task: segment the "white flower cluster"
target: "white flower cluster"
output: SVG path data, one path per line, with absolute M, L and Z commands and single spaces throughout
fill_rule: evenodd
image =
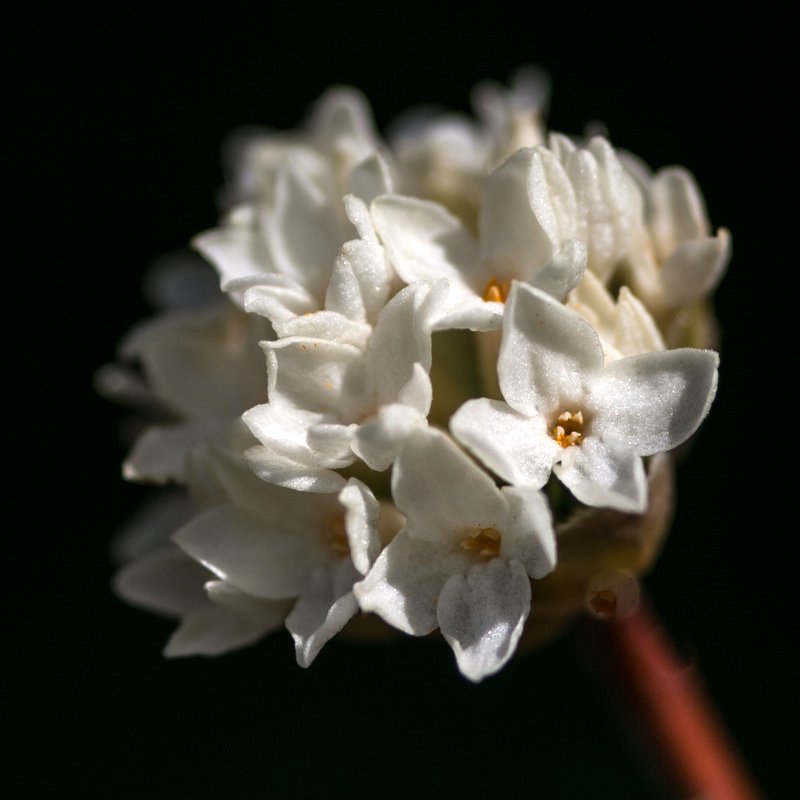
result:
M 196 236 L 193 245 L 218 271 L 222 292 L 211 306 L 170 310 L 134 330 L 121 349 L 128 366 L 108 367 L 101 381 L 108 391 L 149 410 L 150 422 L 135 442 L 123 469 L 129 479 L 184 486 L 189 495 L 162 499 L 119 544 L 124 563 L 114 580 L 117 592 L 131 602 L 181 620 L 166 648 L 167 655 L 215 655 L 250 643 L 284 625 L 293 634 L 298 662 L 305 667 L 355 615 L 371 612 L 401 631 L 418 636 L 441 630 L 465 676 L 476 682 L 500 669 L 515 652 L 540 581 L 558 567 L 561 523 L 594 507 L 643 516 L 648 508 L 648 457 L 671 450 L 691 436 L 707 413 L 716 389 L 718 358 L 707 346 L 712 318 L 705 301 L 727 265 L 729 236 L 711 233 L 701 196 L 689 172 L 675 167 L 652 173 L 599 136 L 584 141 L 544 132 L 540 113 L 547 89 L 537 72 L 526 70 L 507 88 L 485 83 L 475 92 L 476 120 L 451 116 L 411 117 L 388 144 L 376 135 L 365 100 L 354 89 L 334 88 L 321 99 L 303 130 L 254 136 L 239 147 L 234 176 L 225 193 L 231 205 L 219 227 Z M 602 601 L 614 605 L 614 584 L 601 577 L 610 562 L 600 554 L 591 581 Z

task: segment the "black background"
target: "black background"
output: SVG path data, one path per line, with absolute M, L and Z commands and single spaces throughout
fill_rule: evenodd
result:
M 733 232 L 734 258 L 715 301 L 723 329 L 719 394 L 690 459 L 680 468 L 677 518 L 662 557 L 646 584 L 682 655 L 700 667 L 719 710 L 767 797 L 792 797 L 795 636 L 791 606 L 796 570 L 789 557 L 796 499 L 786 486 L 794 473 L 795 426 L 788 382 L 797 370 L 795 339 L 790 337 L 788 278 L 797 261 L 791 166 L 795 135 L 785 116 L 794 85 L 778 10 L 763 5 L 748 18 L 656 6 L 651 14 L 527 6 L 522 16 L 499 7 L 406 10 L 225 5 L 211 12 L 171 3 L 149 13 L 132 4 L 67 11 L 34 5 L 7 26 L 6 168 L 5 327 L 6 385 L 6 571 L 13 579 L 4 601 L 11 677 L 7 678 L 13 796 L 127 798 L 195 797 L 342 798 L 424 796 L 448 792 L 464 797 L 646 798 L 659 796 L 575 633 L 534 655 L 519 657 L 498 676 L 475 688 L 459 677 L 449 649 L 441 643 L 403 639 L 380 647 L 333 641 L 308 671 L 296 667 L 288 633 L 223 659 L 165 662 L 159 654 L 172 625 L 126 606 L 110 595 L 107 542 L 147 493 L 118 478 L 123 449 L 114 436 L 122 412 L 92 394 L 92 375 L 131 324 L 149 312 L 139 288 L 143 271 L 154 258 L 216 223 L 215 193 L 222 182 L 218 148 L 226 132 L 248 122 L 291 128 L 331 83 L 357 84 L 371 100 L 380 129 L 409 106 L 429 102 L 466 112 L 471 85 L 482 78 L 502 79 L 524 62 L 542 64 L 553 76 L 550 127 L 576 134 L 591 120 L 605 121 L 613 144 L 631 149 L 655 167 L 677 162 L 691 168 L 704 192 L 712 221 Z

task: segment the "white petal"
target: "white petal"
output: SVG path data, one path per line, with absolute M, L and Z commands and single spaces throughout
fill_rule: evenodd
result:
M 552 226 L 548 220 L 540 221 L 531 205 L 528 193 L 528 182 L 533 163 L 541 158 L 537 151 L 528 149 L 518 151 L 492 173 L 486 181 L 479 219 L 480 239 L 480 257 L 489 275 L 499 280 L 524 279 L 531 270 L 547 262 L 553 254 L 554 244 L 549 235 Z M 547 192 L 548 188 L 543 185 L 542 190 Z
M 337 492 L 345 485 L 345 479 L 333 470 L 296 461 L 266 446 L 256 446 L 245 451 L 244 456 L 250 468 L 263 481 L 299 492 L 326 493 Z
M 437 615 L 442 633 L 453 649 L 461 672 L 471 681 L 478 682 L 499 670 L 513 655 L 530 609 L 530 585 L 528 577 L 520 562 L 493 559 L 485 564 L 476 565 L 464 575 L 455 575 L 448 580 L 439 597 Z
M 398 453 L 410 431 L 417 427 L 425 427 L 427 423 L 425 417 L 411 405 L 391 404 L 380 408 L 377 415 L 361 425 L 358 429 L 351 444 L 352 450 L 373 470 L 382 471 L 388 468 L 396 458 Z
M 308 443 L 308 431 L 313 426 L 332 421 L 330 416 L 314 412 L 266 403 L 251 408 L 242 415 L 242 419 L 252 433 L 260 442 L 271 450 L 292 460 L 312 466 L 322 466 L 322 459 L 316 458 Z
M 368 205 L 376 197 L 392 192 L 394 187 L 394 181 L 391 170 L 385 156 L 379 152 L 375 152 L 357 165 L 352 171 L 348 179 L 347 192 L 357 197 Z
M 205 590 L 210 601 L 216 605 L 253 622 L 261 626 L 266 630 L 276 630 L 282 626 L 291 606 L 291 601 L 281 600 L 264 600 L 253 597 L 220 580 L 210 580 L 205 585 Z
M 325 340 L 302 337 L 293 338 L 261 343 L 267 355 L 269 383 L 268 387 L 270 402 L 330 414 L 342 422 L 351 422 L 365 411 L 368 405 L 364 385 L 364 357 L 362 351 L 354 346 Z
M 349 561 L 343 560 L 332 569 L 328 567 L 320 567 L 316 569 L 303 593 L 286 619 L 286 626 L 294 639 L 297 662 L 301 667 L 308 667 L 316 657 L 321 649 L 358 611 L 358 604 L 350 588 L 354 580 L 360 577 Z M 346 592 L 341 593 L 341 576 L 337 573 L 344 573 L 348 587 Z
M 693 177 L 687 170 L 679 167 L 660 169 L 650 184 L 650 201 L 652 205 L 650 225 L 660 261 L 664 262 L 681 242 L 709 237 L 709 228 L 704 201 Z
M 166 546 L 146 554 L 126 565 L 115 574 L 113 581 L 114 592 L 128 603 L 164 616 L 179 618 L 206 602 L 204 586 L 211 576 L 208 570 L 174 546 Z
M 313 530 L 304 535 L 297 531 L 271 527 L 262 520 L 228 506 L 222 506 L 207 511 L 196 517 L 173 536 L 174 541 L 186 552 L 231 585 L 252 596 L 265 599 L 283 599 L 297 596 L 304 590 L 312 570 L 318 564 L 321 557 L 321 550 L 312 546 Z
M 215 267 L 220 277 L 220 284 L 224 286 L 234 280 L 271 271 L 273 267 L 269 254 L 257 233 L 251 226 L 229 225 L 224 227 L 207 231 L 193 237 L 191 244 L 197 250 Z
M 557 300 L 562 301 L 571 290 L 575 288 L 584 276 L 587 260 L 587 249 L 585 243 L 575 239 L 566 241 L 561 250 L 554 254 L 550 260 L 530 275 L 529 283 Z
M 224 441 L 229 420 L 207 419 L 202 421 L 182 423 L 165 426 L 150 426 L 137 439 L 131 451 L 127 456 L 123 465 L 123 474 L 126 480 L 163 484 L 174 481 L 183 482 L 186 476 L 185 462 L 188 451 L 196 444 L 206 441 L 212 441 L 220 443 Z
M 274 261 L 276 271 L 294 278 L 318 299 L 320 308 L 333 264 L 341 241 L 329 198 L 324 191 L 307 176 L 300 166 L 289 163 L 283 165 L 276 178 L 274 204 L 273 208 L 264 212 L 264 230 Z
M 440 591 L 450 576 L 466 569 L 471 562 L 467 554 L 455 552 L 450 548 L 411 538 L 404 529 L 398 533 L 381 553 L 367 576 L 352 588 L 362 610 L 379 614 L 387 623 L 407 633 L 414 635 L 426 635 L 437 628 L 436 605 Z
M 373 200 L 371 212 L 376 231 L 386 248 L 390 260 L 400 276 L 407 283 L 422 280 L 434 281 L 446 277 L 453 287 L 460 287 L 462 292 L 482 294 L 489 277 L 479 263 L 477 243 L 461 222 L 441 205 L 429 201 L 397 195 L 386 195 Z
M 256 284 L 252 281 L 238 281 L 227 284 L 227 290 L 234 293 L 241 292 L 243 297 L 242 306 L 248 313 L 261 315 L 276 325 L 289 321 L 300 315 L 316 311 L 319 307 L 319 300 L 303 287 L 288 285 L 276 285 L 270 281 Z
M 711 351 L 685 348 L 630 357 L 609 363 L 602 377 L 593 388 L 593 403 L 598 409 L 592 430 L 616 449 L 624 449 L 639 455 L 649 455 L 671 449 L 686 440 L 698 427 L 708 412 L 716 391 L 718 355 Z
M 591 506 L 608 507 L 631 513 L 643 513 L 647 504 L 647 488 L 646 477 L 640 456 L 627 451 L 610 449 L 595 437 L 589 436 L 578 446 L 566 448 L 561 464 L 554 466 L 554 472 L 559 478 L 581 502 Z
M 380 552 L 381 544 L 378 532 L 379 505 L 370 489 L 355 478 L 350 478 L 347 485 L 338 495 L 339 502 L 345 507 L 345 525 L 351 557 L 356 569 L 363 575 L 367 573 Z
M 300 337 L 319 339 L 324 339 L 361 348 L 364 347 L 372 332 L 371 326 L 363 322 L 354 321 L 334 311 L 319 311 L 295 317 L 282 323 L 273 322 L 277 335 L 282 338 L 286 338 L 295 336 Z
M 277 626 L 250 618 L 243 617 L 227 609 L 211 604 L 195 610 L 184 618 L 169 640 L 164 651 L 165 657 L 206 656 L 217 656 L 247 646 L 255 642 Z
M 550 508 L 544 493 L 531 487 L 503 487 L 501 491 L 509 505 L 509 516 L 502 529 L 500 556 L 507 561 L 512 559 L 521 563 L 528 575 L 532 578 L 539 579 L 552 572 L 556 565 L 556 540 Z
M 666 304 L 674 308 L 688 305 L 707 296 L 715 287 L 723 275 L 730 256 L 730 237 L 726 229 L 721 229 L 716 236 L 682 242 L 671 254 L 661 268 L 661 274 Z
M 311 457 L 319 464 L 329 469 L 339 469 L 350 465 L 356 460 L 351 447 L 353 438 L 358 428 L 357 424 L 343 425 L 324 423 L 311 426 L 308 430 L 307 442 Z
M 639 355 L 643 353 L 664 350 L 666 346 L 657 325 L 644 305 L 632 294 L 628 288 L 623 286 L 620 290 L 617 303 L 616 316 L 614 323 L 614 343 L 616 347 L 623 356 Z
M 499 302 L 487 302 L 473 294 L 466 295 L 451 293 L 434 323 L 434 327 L 436 331 L 457 330 L 486 331 L 495 330 L 501 327 L 505 305 Z
M 540 416 L 532 417 L 524 416 L 506 404 L 501 402 L 481 398 L 468 401 L 462 405 L 450 420 L 450 428 L 456 438 L 465 445 L 490 469 L 500 477 L 513 484 L 539 487 L 544 486 L 555 462 L 560 457 L 561 447 L 548 435 L 545 419 Z
M 514 283 L 512 287 L 504 316 L 503 339 L 498 360 L 499 381 L 504 398 L 516 410 L 531 416 L 538 413 L 548 416 L 565 404 L 577 404 L 584 396 L 586 381 L 600 372 L 604 359 L 602 346 L 596 332 L 578 314 L 542 292 L 521 283 Z
M 409 431 L 393 469 L 392 492 L 397 508 L 408 517 L 408 531 L 411 536 L 431 541 L 461 542 L 464 528 L 497 527 L 506 513 L 506 505 L 492 479 L 482 470 L 447 437 L 434 429 L 418 427 Z
M 366 389 L 380 405 L 397 401 L 400 393 L 412 379 L 417 363 L 429 371 L 431 363 L 431 349 L 432 323 L 447 291 L 446 283 L 442 281 L 432 285 L 424 283 L 416 283 L 403 289 L 382 310 L 366 351 Z

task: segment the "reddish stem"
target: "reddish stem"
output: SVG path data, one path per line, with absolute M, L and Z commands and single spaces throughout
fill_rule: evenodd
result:
M 654 747 L 656 759 L 686 798 L 709 800 L 756 800 L 762 797 L 736 754 L 735 748 L 706 695 L 696 667 L 681 663 L 663 628 L 647 605 L 643 602 L 631 616 L 603 625 L 613 664 L 616 681 L 646 740 Z

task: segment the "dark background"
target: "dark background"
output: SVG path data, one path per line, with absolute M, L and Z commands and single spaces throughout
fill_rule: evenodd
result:
M 114 357 L 115 343 L 132 323 L 149 313 L 139 286 L 148 263 L 216 222 L 215 192 L 222 184 L 218 147 L 227 131 L 249 122 L 291 128 L 331 83 L 357 84 L 371 100 L 379 128 L 410 106 L 429 102 L 466 112 L 471 85 L 483 78 L 503 80 L 521 63 L 539 63 L 553 75 L 550 128 L 578 134 L 591 119 L 605 121 L 613 144 L 633 150 L 654 167 L 679 162 L 695 172 L 714 223 L 732 230 L 735 256 L 715 301 L 724 332 L 719 394 L 690 459 L 680 468 L 677 518 L 662 557 L 646 584 L 682 655 L 699 667 L 730 731 L 767 797 L 790 797 L 797 784 L 793 754 L 796 644 L 791 602 L 796 572 L 786 546 L 797 530 L 787 480 L 794 475 L 794 427 L 788 382 L 798 361 L 789 333 L 789 278 L 797 226 L 789 217 L 793 136 L 785 112 L 794 86 L 779 15 L 767 5 L 747 17 L 705 18 L 702 7 L 685 16 L 659 5 L 656 18 L 529 6 L 521 17 L 498 7 L 441 9 L 384 11 L 224 5 L 210 13 L 171 3 L 151 13 L 133 5 L 68 12 L 34 4 L 7 26 L 6 167 L 5 330 L 7 428 L 5 553 L 12 584 L 4 602 L 10 638 L 7 690 L 13 796 L 112 798 L 317 798 L 403 797 L 448 792 L 465 797 L 660 798 L 576 633 L 539 652 L 519 659 L 477 688 L 461 679 L 445 644 L 406 639 L 380 647 L 333 641 L 308 671 L 296 667 L 288 633 L 219 660 L 164 661 L 159 654 L 172 625 L 126 606 L 110 595 L 107 541 L 147 494 L 118 478 L 123 449 L 114 436 L 122 413 L 92 392 L 92 372 Z

